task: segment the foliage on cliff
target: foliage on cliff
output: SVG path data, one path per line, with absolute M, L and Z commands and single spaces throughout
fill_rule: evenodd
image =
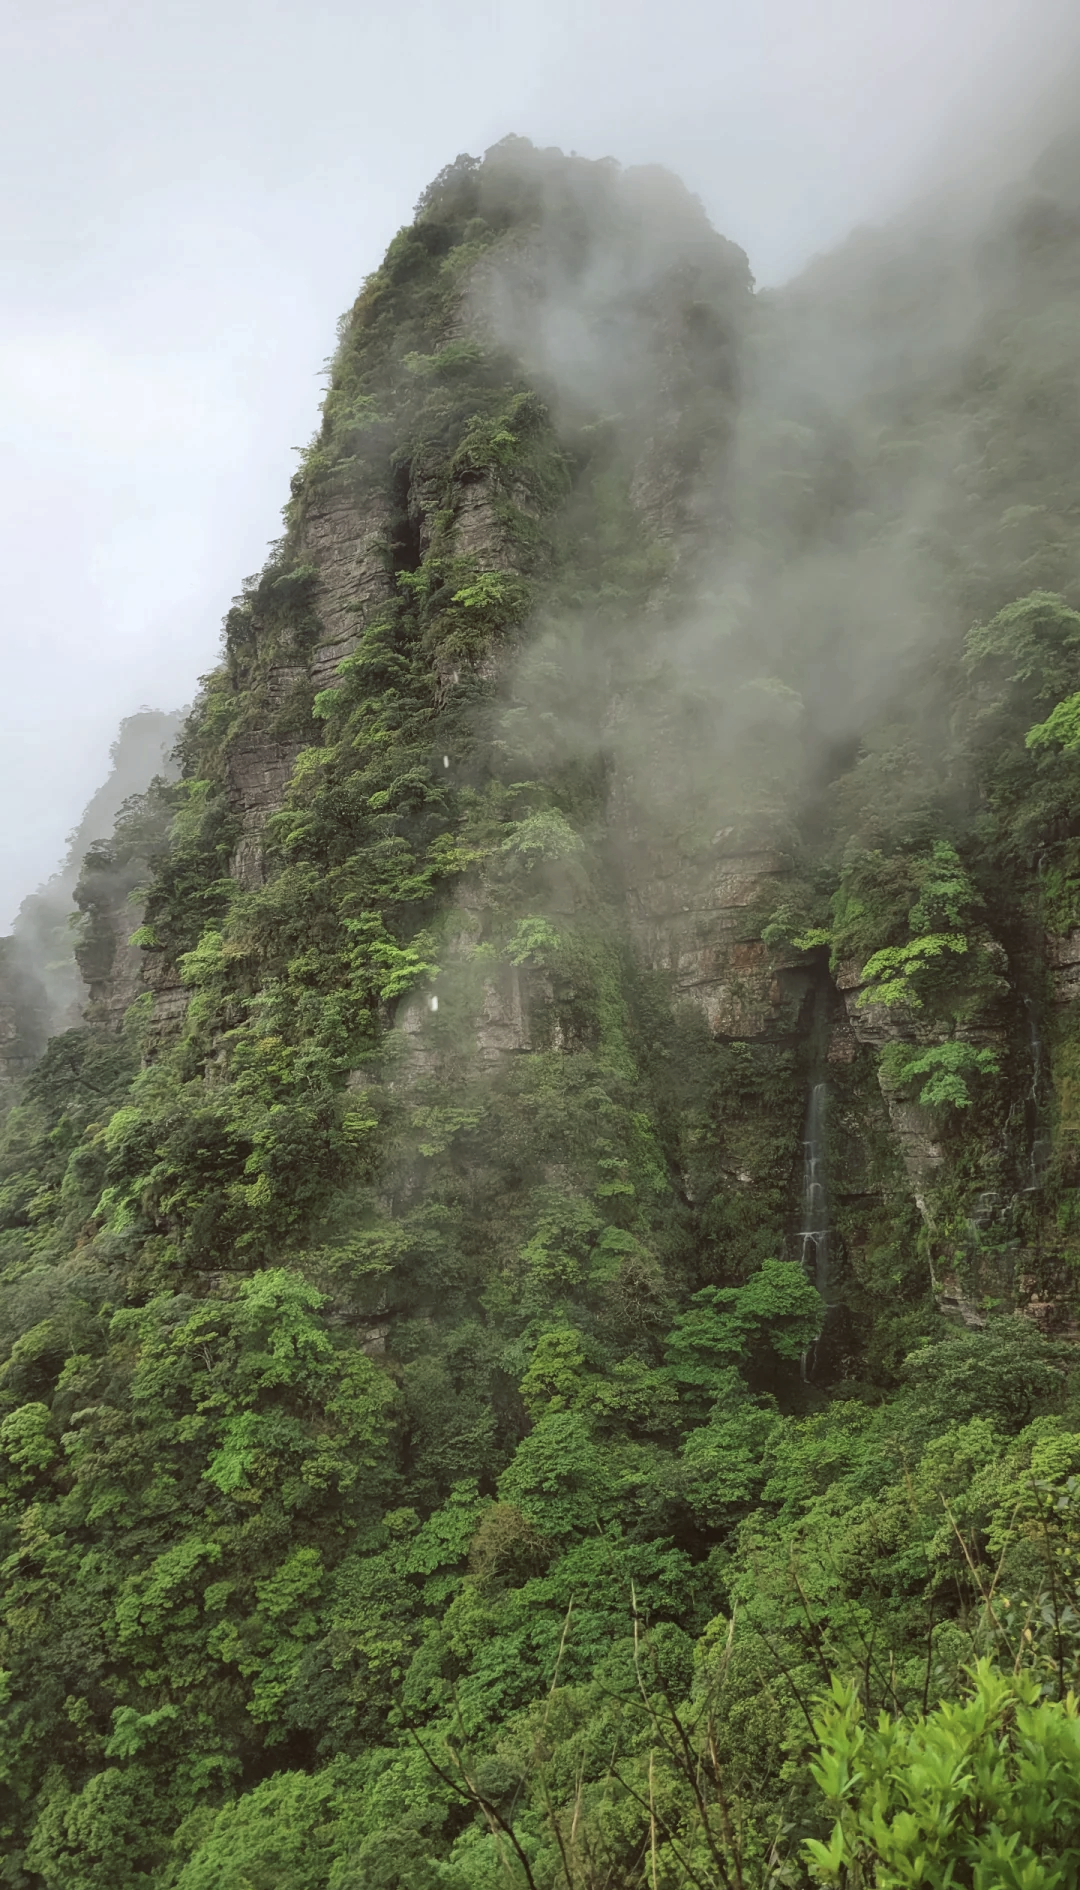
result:
M 993 1796 L 1016 1883 L 1042 1883 L 1060 1833 L 1026 1767 L 1036 1737 L 1068 1772 L 1076 1735 L 1079 1424 L 1067 1323 L 1079 1223 L 1076 1007 L 1054 1007 L 1041 928 L 1062 939 L 1077 922 L 1080 502 L 1068 366 L 1080 284 L 1080 229 L 1065 192 L 1004 211 L 981 245 L 978 302 L 957 360 L 910 349 L 903 378 L 875 310 L 876 266 L 842 257 L 782 298 L 755 302 L 745 262 L 671 179 L 536 152 L 516 139 L 437 178 L 342 325 L 319 431 L 296 476 L 280 545 L 228 614 L 224 651 L 181 738 L 182 776 L 132 804 L 83 872 L 84 958 L 134 933 L 148 986 L 119 1020 L 107 1003 L 49 1044 L 6 1115 L 0 1152 L 0 1486 L 3 1881 L 24 1890 L 392 1890 L 781 1884 L 894 1869 L 885 1826 L 949 1848 L 915 1782 L 899 1800 L 888 1750 L 927 1765 L 1010 1738 Z M 826 1309 L 802 1266 L 805 1097 L 828 1071 L 831 1271 Z M 789 395 L 779 373 L 837 299 L 840 343 L 865 322 L 883 352 L 831 407 L 815 370 Z M 1061 1315 L 1050 1337 L 1013 1311 L 1029 1273 Z M 733 883 L 739 928 L 716 971 L 718 885 Z M 947 1284 L 985 1331 L 956 1330 L 939 1313 Z

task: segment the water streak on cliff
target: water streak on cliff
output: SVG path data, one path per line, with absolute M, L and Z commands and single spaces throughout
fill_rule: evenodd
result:
M 803 1143 L 802 1225 L 799 1232 L 800 1260 L 807 1277 L 811 1279 L 823 1300 L 827 1300 L 829 1281 L 829 1239 L 825 1136 L 828 1088 L 823 1080 L 812 1085 L 808 1104 Z M 806 1380 L 812 1370 L 817 1343 L 802 1355 L 801 1376 Z
M 1042 1186 L 1050 1151 L 1050 1140 L 1040 1126 L 1044 1091 L 1045 1056 L 1036 1007 L 1031 998 L 1026 995 L 1023 1000 L 1028 1023 L 1031 1069 L 1031 1079 L 1025 1105 L 1028 1135 L 1030 1180 L 1024 1192 L 1034 1192 Z

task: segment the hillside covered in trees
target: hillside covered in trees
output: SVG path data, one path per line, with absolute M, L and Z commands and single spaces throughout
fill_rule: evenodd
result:
M 1080 1854 L 1080 1380 L 1080 148 L 1062 144 L 980 216 L 928 209 L 855 238 L 782 291 L 756 292 L 748 263 L 674 178 L 506 142 L 439 175 L 340 325 L 319 430 L 294 479 L 279 544 L 227 613 L 223 648 L 165 770 L 88 853 L 75 894 L 86 1016 L 40 1045 L 10 976 L 0 1176 L 0 1884 L 50 1890 L 761 1890 L 771 1884 L 1075 1886 Z

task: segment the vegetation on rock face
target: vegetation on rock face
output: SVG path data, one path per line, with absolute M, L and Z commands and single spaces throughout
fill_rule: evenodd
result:
M 181 775 L 130 801 L 78 885 L 89 1021 L 56 1034 L 11 1095 L 0 1138 L 0 1881 L 25 1890 L 609 1890 L 796 1884 L 1075 1884 L 1080 1598 L 1080 1418 L 1071 1338 L 1080 1224 L 1079 796 L 1080 540 L 1074 383 L 1080 232 L 1064 156 L 949 264 L 975 297 L 962 349 L 919 351 L 950 272 L 926 283 L 918 251 L 840 255 L 780 296 L 754 298 L 745 260 L 665 175 L 590 164 L 512 141 L 442 172 L 343 322 L 318 433 L 294 481 L 282 542 L 227 615 L 224 652 L 180 738 Z M 865 373 L 833 392 L 820 335 Z M 921 330 L 887 292 L 908 279 L 929 304 Z
M 122 860 L 114 857 L 117 818 L 127 801 L 142 794 L 150 780 L 172 773 L 171 751 L 181 724 L 181 715 L 142 710 L 124 719 L 111 752 L 111 774 L 91 800 L 69 842 L 66 860 L 46 884 L 24 899 L 0 963 L 0 1086 L 17 1079 L 40 1055 L 49 1037 L 81 1023 L 86 994 L 82 982 L 104 986 L 113 973 L 118 943 L 112 918 L 147 872 L 146 860 L 130 872 L 130 846 Z M 85 866 L 86 883 L 79 898 L 82 909 L 91 908 L 81 941 L 74 935 L 72 902 Z M 78 944 L 84 949 L 83 980 L 77 967 Z

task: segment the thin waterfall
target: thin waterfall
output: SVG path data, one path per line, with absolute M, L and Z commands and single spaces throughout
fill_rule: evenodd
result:
M 1048 1137 L 1039 1130 L 1044 1084 L 1044 1052 L 1035 1005 L 1030 997 L 1024 995 L 1023 1002 L 1027 1016 L 1031 1065 L 1031 1079 L 1025 1110 L 1028 1125 L 1030 1181 L 1025 1192 L 1036 1192 L 1042 1185 L 1051 1147 Z
M 1024 996 L 1023 1001 L 1028 1020 L 1029 1034 L 1032 1068 L 1031 1096 L 1033 1101 L 1038 1101 L 1042 1083 L 1043 1049 L 1036 1008 L 1030 996 Z
M 829 1280 L 829 1238 L 825 1135 L 828 1092 L 827 1085 L 824 1081 L 813 1084 L 809 1097 L 803 1143 L 802 1225 L 799 1231 L 800 1259 L 804 1271 L 823 1299 L 827 1300 Z M 801 1375 L 806 1381 L 817 1349 L 816 1343 L 801 1356 Z

